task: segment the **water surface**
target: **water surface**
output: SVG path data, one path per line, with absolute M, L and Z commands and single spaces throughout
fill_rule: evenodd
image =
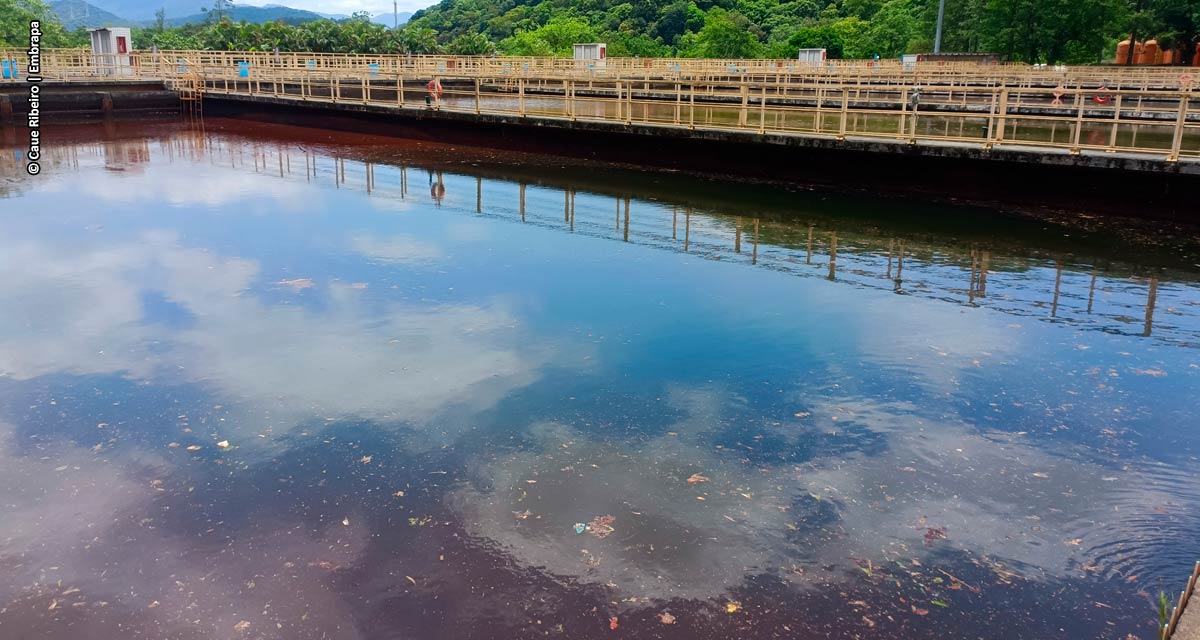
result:
M 1153 595 L 1178 589 L 1199 552 L 1200 262 L 1195 233 L 1156 225 L 1068 224 L 995 212 L 727 183 L 564 159 L 212 119 L 201 129 L 168 124 L 59 132 L 39 179 L 25 177 L 10 146 L 0 168 L 0 631 L 5 638 L 673 638 L 1154 637 Z

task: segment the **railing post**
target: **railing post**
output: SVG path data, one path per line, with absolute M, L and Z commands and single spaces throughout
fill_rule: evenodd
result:
M 1076 98 L 1077 106 L 1077 112 L 1070 150 L 1069 151 L 1072 155 L 1076 155 L 1080 154 L 1081 150 L 1079 145 L 1080 141 L 1086 101 L 1086 95 L 1083 93 L 1081 84 L 1077 84 Z
M 677 125 L 680 124 L 682 100 L 682 90 L 680 82 L 676 82 L 676 93 L 677 93 L 674 113 L 673 124 Z
M 689 130 L 694 130 L 695 126 L 695 90 L 696 90 L 694 77 L 690 83 L 689 102 Z
M 847 128 L 848 110 L 848 100 L 849 90 L 844 84 L 841 88 L 841 95 L 842 99 L 841 104 L 839 130 L 837 138 L 840 142 L 845 140 Z
M 631 126 L 632 122 L 633 102 L 633 82 L 631 81 L 627 83 L 626 98 L 627 99 L 626 106 L 626 124 Z
M 759 134 L 765 134 L 766 103 L 766 86 L 765 81 L 761 88 L 760 108 L 759 112 L 760 118 Z
M 1115 152 L 1117 142 L 1122 109 L 1122 101 L 1123 95 L 1118 94 L 1115 99 L 1114 117 L 1110 135 L 1110 139 L 1109 148 L 1105 151 L 1110 153 Z
M 563 87 L 563 95 L 564 101 L 563 106 L 565 113 L 569 120 L 574 120 L 573 97 L 571 93 L 571 82 L 565 79 L 562 81 Z
M 397 101 L 399 109 L 404 107 L 404 91 L 403 74 L 398 71 L 397 74 Z
M 745 127 L 747 123 L 747 118 L 748 96 L 749 90 L 743 79 L 740 89 L 742 98 L 739 113 L 739 119 L 738 124 L 739 128 Z
M 525 108 L 525 78 L 518 78 L 518 88 L 519 92 L 518 99 L 518 108 L 519 114 L 522 118 L 526 115 Z
M 1166 160 L 1170 162 L 1174 162 L 1178 161 L 1180 155 L 1189 105 L 1190 94 L 1182 91 L 1179 98 L 1179 111 L 1175 125 L 1172 146 Z
M 480 80 L 477 76 L 474 80 L 475 115 L 480 115 L 480 104 L 481 100 L 480 89 Z
M 993 139 L 995 143 L 1002 143 L 1005 137 L 1006 118 L 1008 107 L 1008 102 L 1009 94 L 1008 87 L 1005 86 L 1000 89 L 998 110 L 997 117 L 997 125 Z

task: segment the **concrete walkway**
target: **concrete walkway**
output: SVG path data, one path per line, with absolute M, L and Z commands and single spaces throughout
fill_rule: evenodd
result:
M 1200 588 L 1200 581 L 1196 580 L 1200 572 L 1200 563 L 1198 563 L 1189 584 L 1192 592 L 1184 597 L 1184 608 L 1181 616 L 1177 623 L 1174 632 L 1168 640 L 1200 640 L 1200 595 L 1196 595 Z
M 1200 599 L 1193 599 L 1185 609 L 1173 635 L 1170 640 L 1200 640 Z

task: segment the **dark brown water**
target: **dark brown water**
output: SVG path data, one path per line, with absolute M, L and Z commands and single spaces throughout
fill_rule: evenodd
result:
M 86 638 L 1153 638 L 1156 594 L 1177 591 L 1200 551 L 1200 439 L 1196 427 L 1200 373 L 1200 254 L 1194 232 L 1110 223 L 1083 226 L 962 209 L 724 183 L 563 159 L 211 119 L 203 130 L 167 124 L 58 131 L 41 177 L 29 179 L 10 146 L 0 168 L 0 638 Z

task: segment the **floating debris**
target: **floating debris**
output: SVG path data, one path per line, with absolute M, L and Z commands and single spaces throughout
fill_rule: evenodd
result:
M 737 601 L 730 601 L 726 603 L 725 608 L 726 613 L 731 614 L 736 613 L 742 609 L 742 604 Z
M 234 625 L 233 630 L 240 633 L 245 632 L 251 627 L 251 623 L 248 621 L 242 620 Z
M 576 534 L 583 534 L 587 529 L 587 525 L 584 523 L 574 523 L 574 530 Z
M 221 441 L 216 443 L 216 446 L 223 449 L 227 449 L 231 446 L 228 440 L 223 440 Z
M 687 479 L 687 483 L 694 484 L 706 482 L 710 481 L 709 478 L 699 473 L 694 473 Z
M 663 612 L 657 615 L 662 624 L 670 625 L 676 623 L 676 617 L 668 612 Z
M 935 528 L 928 528 L 924 536 L 924 542 L 926 546 L 930 546 L 934 541 L 946 539 L 947 535 L 945 527 L 937 527 Z
M 611 534 L 616 530 L 612 527 L 612 523 L 616 520 L 615 516 L 610 515 L 596 516 L 587 526 L 588 531 L 598 538 L 604 538 Z

